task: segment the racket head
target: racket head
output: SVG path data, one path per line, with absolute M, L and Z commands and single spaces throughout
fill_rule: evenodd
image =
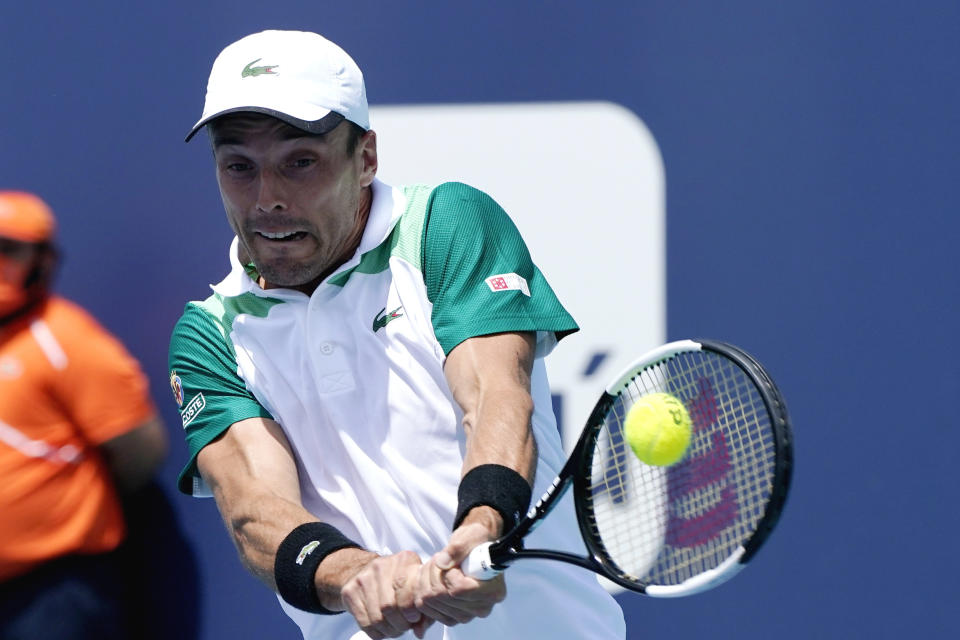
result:
M 735 346 L 714 340 L 670 342 L 638 359 L 609 385 L 591 414 L 577 447 L 578 457 L 573 487 L 578 520 L 588 552 L 607 578 L 624 588 L 659 597 L 686 596 L 717 586 L 742 569 L 768 537 L 783 510 L 792 474 L 792 438 L 785 403 L 773 380 L 756 359 Z M 624 415 L 638 398 L 658 392 L 670 393 L 684 403 L 693 422 L 691 442 L 682 460 L 666 468 L 646 465 L 635 456 L 623 436 Z

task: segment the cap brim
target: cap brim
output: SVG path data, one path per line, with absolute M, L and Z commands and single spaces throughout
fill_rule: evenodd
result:
M 250 106 L 252 107 L 240 107 L 228 109 L 203 118 L 194 125 L 185 138 L 185 142 L 189 142 L 199 130 L 214 120 L 226 115 L 246 112 L 264 114 L 278 119 L 290 125 L 314 135 L 322 135 L 334 129 L 346 118 L 342 115 L 332 111 L 320 119 L 311 121 L 299 119 L 282 112 L 267 108 Z

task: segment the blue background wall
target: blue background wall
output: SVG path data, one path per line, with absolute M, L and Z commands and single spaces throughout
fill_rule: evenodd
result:
M 199 115 L 208 67 L 223 45 L 266 27 L 316 29 L 342 44 L 365 70 L 371 102 L 378 104 L 600 99 L 621 103 L 641 116 L 661 146 L 667 177 L 669 338 L 708 335 L 741 344 L 770 366 L 789 401 L 797 438 L 795 487 L 779 529 L 747 572 L 719 590 L 679 602 L 621 596 L 633 638 L 944 637 L 954 625 L 959 564 L 953 539 L 958 527 L 956 406 L 960 390 L 956 329 L 960 315 L 956 250 L 958 231 L 960 4 L 953 2 L 826 1 L 693 3 L 663 0 L 638 2 L 257 2 L 4 3 L 0 15 L 0 187 L 36 190 L 59 212 L 66 259 L 59 290 L 90 308 L 142 358 L 170 429 L 175 450 L 162 475 L 170 488 L 185 452 L 166 382 L 165 342 L 185 300 L 201 297 L 224 270 L 223 251 L 228 235 L 204 142 L 183 146 L 182 136 Z M 176 509 L 196 546 L 204 582 L 203 638 L 297 637 L 269 594 L 241 570 L 212 503 L 173 496 Z M 579 137 L 604 132 L 569 133 L 571 154 Z

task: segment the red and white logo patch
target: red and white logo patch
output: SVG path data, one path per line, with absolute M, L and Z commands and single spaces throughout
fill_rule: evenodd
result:
M 530 298 L 530 291 L 526 280 L 522 277 L 515 273 L 508 273 L 506 274 L 501 274 L 488 277 L 485 281 L 491 291 L 495 292 L 499 291 L 518 290 Z
M 170 383 L 174 398 L 177 403 L 178 407 L 181 407 L 183 403 L 183 389 L 181 380 L 176 371 L 171 371 L 170 376 Z

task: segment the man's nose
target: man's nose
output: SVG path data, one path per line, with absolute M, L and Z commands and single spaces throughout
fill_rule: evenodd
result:
M 268 170 L 263 170 L 259 177 L 259 186 L 257 203 L 257 207 L 262 211 L 269 212 L 286 209 L 286 201 L 282 181 L 280 177 L 273 172 Z

